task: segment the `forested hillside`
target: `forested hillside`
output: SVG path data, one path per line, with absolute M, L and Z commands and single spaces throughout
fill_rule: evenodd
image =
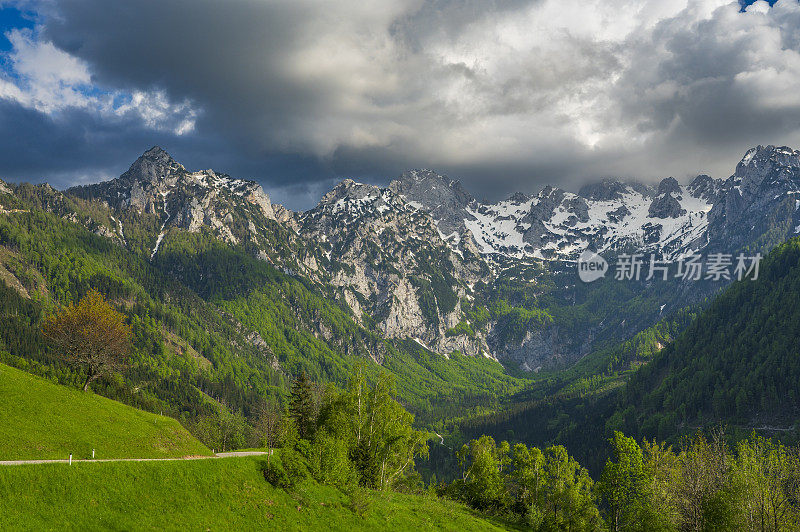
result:
M 755 430 L 790 443 L 799 439 L 797 383 L 800 379 L 800 303 L 800 239 L 793 239 L 774 249 L 764 260 L 757 280 L 746 279 L 733 284 L 703 309 L 686 309 L 615 347 L 592 353 L 568 371 L 545 376 L 515 397 L 515 405 L 494 416 L 480 416 L 461 423 L 460 430 L 471 436 L 485 434 L 543 445 L 552 442 L 563 443 L 594 471 L 598 471 L 604 459 L 595 449 L 617 429 L 631 435 L 677 442 L 680 436 L 705 428 L 726 425 L 728 435 L 735 439 Z
M 681 426 L 706 424 L 721 421 L 737 426 L 758 428 L 766 427 L 796 435 L 799 427 L 800 412 L 800 327 L 800 240 L 792 239 L 774 250 L 765 260 L 758 281 L 745 281 L 734 284 L 712 303 L 688 329 L 654 358 L 653 362 L 635 374 L 625 388 L 619 409 L 626 424 L 634 420 L 639 433 L 650 437 L 666 437 Z

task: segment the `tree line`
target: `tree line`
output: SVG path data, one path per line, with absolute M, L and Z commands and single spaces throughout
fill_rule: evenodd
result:
M 489 435 L 473 440 L 457 451 L 463 474 L 454 482 L 437 486 L 437 493 L 465 502 L 476 509 L 517 520 L 533 530 L 690 531 L 720 530 L 787 531 L 800 528 L 800 450 L 755 435 L 732 446 L 728 445 L 721 429 L 706 435 L 700 433 L 683 441 L 678 450 L 663 443 L 645 440 L 640 442 L 617 431 L 610 440 L 612 453 L 596 482 L 570 455 L 563 446 L 552 446 L 542 450 L 519 443 L 512 448 L 505 440 L 498 445 Z

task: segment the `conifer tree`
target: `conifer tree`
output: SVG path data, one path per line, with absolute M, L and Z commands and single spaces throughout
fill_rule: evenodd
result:
M 303 370 L 292 385 L 289 404 L 289 411 L 290 415 L 295 421 L 297 427 L 299 438 L 309 440 L 313 438 L 316 426 L 316 416 L 314 399 L 313 386 L 307 374 Z

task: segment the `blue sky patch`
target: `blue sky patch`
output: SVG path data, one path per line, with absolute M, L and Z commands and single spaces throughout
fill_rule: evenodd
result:
M 29 12 L 25 12 L 13 7 L 0 8 L 0 53 L 8 52 L 11 48 L 11 42 L 6 38 L 6 33 L 13 29 L 18 29 L 23 28 L 32 29 L 35 24 L 35 15 Z

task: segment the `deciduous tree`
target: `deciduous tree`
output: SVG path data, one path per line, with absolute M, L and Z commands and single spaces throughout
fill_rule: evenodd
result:
M 90 383 L 111 372 L 125 369 L 132 344 L 132 329 L 125 323 L 123 315 L 115 310 L 97 290 L 91 290 L 77 304 L 73 303 L 46 318 L 42 330 L 44 335 L 54 346 L 59 357 L 69 364 L 82 367 L 87 374 L 82 390 L 87 391 Z
M 271 455 L 279 440 L 281 431 L 281 423 L 282 413 L 279 407 L 274 403 L 269 403 L 265 401 L 258 405 L 256 414 L 255 427 L 256 432 L 260 441 L 267 449 L 267 459 L 268 465 L 271 464 Z

